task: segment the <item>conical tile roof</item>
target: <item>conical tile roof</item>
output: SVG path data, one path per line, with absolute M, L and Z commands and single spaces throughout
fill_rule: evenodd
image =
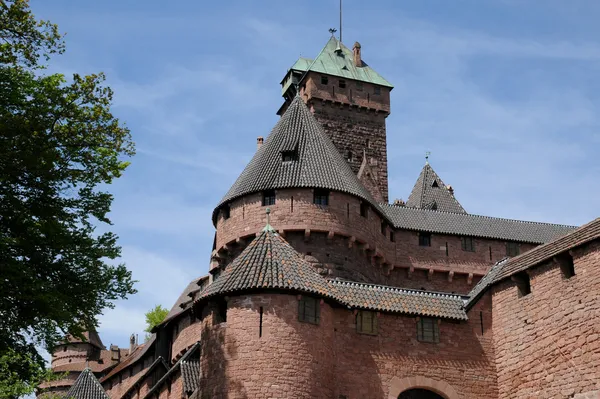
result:
M 333 297 L 333 289 L 325 278 L 319 275 L 311 264 L 304 260 L 296 250 L 271 228 L 267 226 L 217 278 L 214 282 L 205 289 L 200 295 L 200 299 L 254 289 L 283 289 L 316 294 L 327 297 Z
M 110 399 L 93 373 L 89 368 L 83 370 L 65 396 L 65 398 L 72 399 Z
M 213 222 L 216 222 L 217 211 L 224 204 L 234 199 L 251 193 L 280 188 L 319 188 L 348 193 L 367 201 L 382 214 L 378 204 L 353 172 L 347 162 L 339 152 L 300 97 L 296 96 L 263 144 L 213 212 Z M 293 159 L 285 162 L 284 157 Z
M 406 203 L 407 207 L 442 211 L 456 213 L 467 213 L 441 179 L 432 168 L 429 163 L 426 163 L 422 170 L 416 183 Z

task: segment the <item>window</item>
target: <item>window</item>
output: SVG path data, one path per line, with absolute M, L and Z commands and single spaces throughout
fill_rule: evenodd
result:
M 328 204 L 329 191 L 325 190 L 319 189 L 315 189 L 314 192 L 314 196 L 313 200 L 314 204 L 325 206 L 327 206 Z
M 374 95 L 380 95 L 381 93 L 381 88 L 376 86 L 374 88 Z
M 439 343 L 439 328 L 437 319 L 429 318 L 419 318 L 417 325 L 417 337 L 418 341 L 422 342 Z
M 368 217 L 368 213 L 369 207 L 368 203 L 364 202 L 361 202 L 360 207 L 360 215 L 365 218 Z
M 222 298 L 220 298 L 217 302 L 214 317 L 214 324 L 218 324 L 223 323 L 227 321 L 227 302 Z
M 391 242 L 395 242 L 395 236 L 393 231 L 390 231 L 390 240 Z
M 350 162 L 353 160 L 353 156 L 352 151 L 348 150 L 347 150 L 346 155 L 346 159 L 349 163 Z
M 222 209 L 223 218 L 225 219 L 229 219 L 230 217 L 230 207 L 227 203 Z
M 339 88 L 344 88 L 346 87 L 346 83 L 345 80 L 340 79 L 338 83 Z
M 559 265 L 564 278 L 569 279 L 575 275 L 574 263 L 573 258 L 568 252 L 557 257 L 556 260 Z
M 506 245 L 506 255 L 509 256 L 516 256 L 520 254 L 520 244 L 515 242 L 507 242 Z
M 381 223 L 381 232 L 384 236 L 386 235 L 386 231 L 387 225 L 383 220 Z
M 531 293 L 530 278 L 529 274 L 525 271 L 515 274 L 510 279 L 516 283 L 518 289 L 519 297 L 525 296 Z
M 431 246 L 431 234 L 429 233 L 419 233 L 419 246 Z
M 474 241 L 472 237 L 461 237 L 461 242 L 462 250 L 465 251 L 474 252 L 475 250 L 475 246 Z
M 361 82 L 356 82 L 356 90 L 359 91 L 363 91 L 363 83 Z
M 328 85 L 328 77 L 326 76 L 321 76 L 321 84 L 324 85 Z
M 275 191 L 273 190 L 269 190 L 263 192 L 262 206 L 266 206 L 275 205 L 276 199 Z
M 288 162 L 297 161 L 298 157 L 297 151 L 295 150 L 292 150 L 288 151 L 282 151 L 282 162 Z
M 377 334 L 377 318 L 375 312 L 361 310 L 357 313 L 356 318 L 356 324 L 357 332 L 361 333 L 370 334 Z
M 177 323 L 175 323 L 174 328 L 174 339 L 176 339 L 179 333 L 179 324 Z
M 298 303 L 298 321 L 305 322 L 315 324 L 319 324 L 320 310 L 319 300 L 312 297 L 302 296 Z

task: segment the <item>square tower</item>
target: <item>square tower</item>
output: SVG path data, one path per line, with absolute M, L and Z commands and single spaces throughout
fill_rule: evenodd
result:
M 277 113 L 282 116 L 299 89 L 302 98 L 311 110 L 339 151 L 349 163 L 352 169 L 369 189 L 374 198 L 382 202 L 388 202 L 388 180 L 386 126 L 385 121 L 390 112 L 390 92 L 393 86 L 363 61 L 361 55 L 361 46 L 357 41 L 351 50 L 333 36 L 315 59 L 299 58 L 286 74 L 281 83 L 283 96 L 285 101 Z

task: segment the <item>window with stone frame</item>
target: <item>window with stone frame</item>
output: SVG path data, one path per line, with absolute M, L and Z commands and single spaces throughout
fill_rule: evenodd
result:
M 360 310 L 356 315 L 356 324 L 357 332 L 366 334 L 377 335 L 377 315 L 375 312 L 363 310 Z
M 320 316 L 320 300 L 316 298 L 307 296 L 302 296 L 298 302 L 298 321 L 303 322 L 314 324 L 319 324 Z
M 518 256 L 520 253 L 520 244 L 516 242 L 507 242 L 506 245 L 506 255 L 511 257 Z
M 430 233 L 426 233 L 422 232 L 420 233 L 419 234 L 419 246 L 431 246 L 431 235 Z
M 417 337 L 418 341 L 422 342 L 435 343 L 439 343 L 439 329 L 438 320 L 433 318 L 424 317 L 420 317 L 417 322 Z
M 461 237 L 461 242 L 462 250 L 464 251 L 475 252 L 475 245 L 473 237 Z
M 263 206 L 268 206 L 275 205 L 276 199 L 276 195 L 274 190 L 268 190 L 263 192 L 262 205 Z
M 329 201 L 328 202 L 329 196 L 329 191 L 320 189 L 315 189 L 314 192 L 313 203 L 317 205 L 327 206 Z

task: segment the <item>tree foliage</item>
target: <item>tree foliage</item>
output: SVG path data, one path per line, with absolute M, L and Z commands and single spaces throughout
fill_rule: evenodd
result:
M 11 364 L 22 362 L 18 376 L 27 384 L 34 380 L 37 372 L 43 369 L 43 361 L 35 348 L 36 344 L 51 347 L 66 334 L 82 337 L 80 332 L 97 326 L 97 316 L 105 308 L 114 306 L 114 301 L 135 293 L 130 272 L 125 267 L 114 262 L 121 254 L 116 235 L 103 228 L 101 232 L 96 230 L 98 225 L 110 226 L 108 215 L 113 197 L 107 190 L 110 183 L 121 175 L 128 165 L 124 158 L 135 154 L 129 131 L 111 112 L 112 90 L 104 85 L 104 74 L 68 78 L 60 74 L 44 74 L 45 62 L 64 50 L 64 43 L 56 25 L 35 19 L 26 0 L 0 0 L 0 356 L 9 356 L 8 348 L 12 348 L 25 357 L 11 357 Z M 0 390 L 8 381 L 0 371 Z
M 156 306 L 145 314 L 146 322 L 146 327 L 145 332 L 150 333 L 154 327 L 158 325 L 164 321 L 169 311 L 160 305 L 156 305 Z M 149 335 L 145 338 L 148 339 Z

